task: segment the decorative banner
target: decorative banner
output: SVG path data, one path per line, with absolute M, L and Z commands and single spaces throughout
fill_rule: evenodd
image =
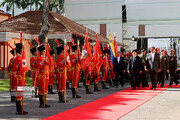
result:
M 25 55 L 24 45 L 23 47 L 22 58 L 22 62 L 23 72 L 27 72 L 29 70 L 28 67 Z

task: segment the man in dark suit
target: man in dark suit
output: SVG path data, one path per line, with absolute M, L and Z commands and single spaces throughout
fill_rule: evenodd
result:
M 150 89 L 156 90 L 157 82 L 157 76 L 158 72 L 162 71 L 160 69 L 160 58 L 159 54 L 155 52 L 155 48 L 154 45 L 151 49 L 151 53 L 148 53 L 146 57 L 146 71 L 149 71 L 152 85 L 152 88 Z
M 117 86 L 118 88 L 118 81 L 120 81 L 120 83 L 122 86 L 123 88 L 124 82 L 123 77 L 123 73 L 125 73 L 125 67 L 124 58 L 120 56 L 120 52 L 118 50 L 117 55 L 118 56 L 114 59 L 113 70 L 115 72 L 116 78 L 114 82 L 116 88 Z
M 130 82 L 131 84 L 132 90 L 136 89 L 137 86 L 139 89 L 141 81 L 141 76 L 143 68 L 143 65 L 141 59 L 138 55 L 138 50 L 133 50 L 133 56 L 130 58 L 129 63 L 127 68 L 128 72 L 129 74 L 130 72 L 131 78 Z

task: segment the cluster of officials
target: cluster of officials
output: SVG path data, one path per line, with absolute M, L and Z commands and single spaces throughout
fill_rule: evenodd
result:
M 147 54 L 145 49 L 138 50 L 134 50 L 130 53 L 126 53 L 124 48 L 117 52 L 117 56 L 114 60 L 112 65 L 110 55 L 110 50 L 103 50 L 101 72 L 102 70 L 102 89 L 108 89 L 107 84 L 108 82 L 109 86 L 118 88 L 119 85 L 124 86 L 125 80 L 129 81 L 133 90 L 139 88 L 141 83 L 143 87 L 149 87 L 148 80 L 150 78 L 152 86 L 151 89 L 155 90 L 158 82 L 162 88 L 165 82 L 165 77 L 168 72 L 170 75 L 170 81 L 169 86 L 172 86 L 173 82 L 177 85 L 179 83 L 176 76 L 177 68 L 177 58 L 175 54 L 175 50 L 172 49 L 170 56 L 163 48 L 161 51 L 161 54 L 159 48 L 151 47 Z M 71 46 L 72 50 L 69 54 L 71 65 L 71 67 L 66 70 L 66 67 L 68 60 L 64 58 L 66 53 L 64 46 L 59 44 L 57 48 L 56 48 L 58 56 L 55 62 L 55 54 L 53 50 L 49 50 L 50 58 L 48 62 L 45 57 L 46 51 L 45 45 L 39 44 L 39 47 L 32 47 L 32 45 L 30 50 L 33 56 L 30 60 L 32 76 L 32 84 L 35 88 L 34 97 L 39 97 L 39 107 L 44 108 L 50 107 L 51 106 L 46 104 L 46 100 L 47 94 L 57 94 L 53 90 L 53 85 L 56 72 L 56 80 L 59 99 L 59 103 L 63 103 L 67 102 L 66 97 L 66 88 L 69 88 L 71 82 L 72 98 L 82 98 L 78 93 L 78 85 L 80 76 L 80 72 L 83 76 L 84 82 L 86 89 L 86 94 L 90 94 L 94 93 L 90 90 L 91 80 L 93 80 L 94 84 L 94 92 L 99 92 L 99 85 L 100 73 L 97 74 L 87 69 L 81 72 L 80 61 L 78 53 L 78 46 L 76 45 Z M 23 46 L 22 43 L 17 43 L 15 48 L 10 51 L 14 57 L 10 61 L 9 67 L 10 73 L 10 91 L 13 93 L 17 93 L 17 86 L 25 86 L 25 75 L 21 70 L 23 64 L 22 59 L 22 50 Z M 16 103 L 16 114 L 26 114 L 29 112 L 23 111 L 23 95 L 11 95 L 11 101 Z

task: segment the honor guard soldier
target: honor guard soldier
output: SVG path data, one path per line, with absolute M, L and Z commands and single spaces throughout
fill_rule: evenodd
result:
M 16 86 L 16 82 L 13 81 L 15 80 L 14 77 L 15 77 L 13 71 L 12 73 L 12 68 L 14 63 L 15 55 L 14 56 L 15 51 L 13 48 L 10 52 L 13 56 L 10 60 L 9 64 L 8 69 L 10 73 L 10 92 L 11 98 L 11 102 L 15 102 L 15 96 Z
M 30 62 L 31 67 L 32 71 L 31 69 L 32 77 L 32 86 L 34 86 L 35 90 L 35 98 L 39 97 L 38 96 L 37 92 L 39 91 L 37 89 L 39 80 L 38 79 L 38 71 L 36 69 L 36 61 L 38 56 L 38 52 L 36 48 L 36 47 L 32 48 L 30 50 L 31 54 L 32 52 L 33 57 L 31 57 Z
M 169 57 L 169 66 L 170 80 L 169 86 L 172 86 L 173 82 L 177 83 L 175 85 L 177 86 L 179 83 L 176 77 L 177 67 L 177 57 L 178 56 L 174 55 L 175 50 L 173 48 L 171 51 L 171 55 Z
M 65 79 L 66 75 L 65 77 L 65 72 L 68 72 L 66 71 L 65 70 L 65 61 L 66 63 L 64 56 L 65 58 L 64 54 L 65 50 L 64 52 L 64 47 L 62 44 L 61 46 L 56 48 L 58 56 L 57 60 L 56 61 L 57 77 L 58 86 L 58 90 L 59 102 L 61 103 L 65 103 L 64 93 L 65 93 L 66 86 L 65 85 L 65 81 L 66 83 Z M 67 100 L 66 102 L 68 102 Z
M 71 65 L 72 70 L 71 71 L 72 79 L 71 83 L 72 95 L 73 98 L 80 98 L 82 97 L 77 94 L 77 87 L 79 79 L 80 66 L 80 62 L 77 50 L 77 45 L 73 45 L 75 46 L 71 46 L 73 52 L 71 56 L 70 55 Z
M 21 90 L 19 90 L 18 91 L 19 87 L 24 87 L 25 85 L 25 75 L 23 71 L 22 62 L 22 43 L 17 43 L 16 46 L 16 51 L 17 55 L 14 60 L 14 63 L 12 68 L 12 72 L 14 72 L 14 77 L 15 75 L 14 79 L 16 79 L 12 82 L 16 82 L 16 110 L 17 110 L 16 114 L 22 115 L 22 114 L 24 115 L 28 113 L 29 112 L 23 111 L 23 91 Z
M 161 74 L 160 79 L 161 77 L 161 83 L 160 81 L 161 85 L 160 85 L 163 89 L 165 78 L 166 72 L 169 72 L 169 60 L 167 56 L 165 55 L 165 51 L 163 48 L 161 51 L 160 61 L 161 59 L 160 63 L 161 61 Z
M 110 68 L 108 58 L 108 50 L 105 50 L 103 51 L 104 55 L 102 62 L 103 60 L 102 71 L 102 75 L 103 73 L 102 80 L 102 89 L 108 89 L 108 87 L 106 87 L 107 77 L 108 79 L 108 73 Z
M 48 94 L 55 94 L 53 91 L 54 75 L 55 71 L 55 57 L 54 50 L 50 50 L 49 52 L 51 57 L 50 62 L 49 75 L 49 81 L 48 90 Z
M 69 67 L 67 73 L 68 74 L 66 82 L 66 88 L 69 89 L 71 88 L 69 86 L 72 80 L 72 71 L 71 67 Z M 71 55 L 72 53 L 70 49 L 69 48 L 68 52 L 71 57 Z
M 36 67 L 39 71 L 38 78 L 39 76 L 39 98 L 40 106 L 38 107 L 45 108 L 50 107 L 50 105 L 47 105 L 46 102 L 46 96 L 47 98 L 46 94 L 48 89 L 49 77 L 49 64 L 46 60 L 45 55 L 45 47 L 44 45 L 40 45 L 38 48 L 40 55 L 37 59 Z
M 111 63 L 110 56 L 110 50 L 107 50 L 108 58 L 109 67 L 108 74 L 108 78 L 107 78 L 110 86 L 113 87 L 114 87 L 113 84 L 113 79 L 115 76 L 113 69 L 113 64 Z

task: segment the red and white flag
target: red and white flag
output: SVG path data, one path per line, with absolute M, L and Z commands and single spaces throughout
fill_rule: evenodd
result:
M 22 59 L 22 66 L 23 72 L 27 72 L 29 69 L 27 63 L 26 56 L 25 58 L 25 53 L 24 46 L 23 46 Z
M 88 33 L 86 33 L 85 41 L 82 52 L 81 63 L 82 69 L 85 70 L 85 69 L 90 63 L 93 57 L 92 56 L 92 55 L 89 43 L 88 38 Z

